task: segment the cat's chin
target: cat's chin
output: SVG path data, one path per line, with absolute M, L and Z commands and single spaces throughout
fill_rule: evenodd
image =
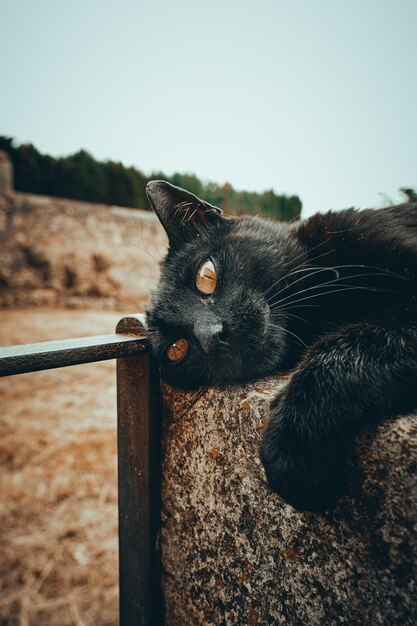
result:
M 243 356 L 231 353 L 229 357 L 224 357 L 220 360 L 215 360 L 211 367 L 204 367 L 200 373 L 194 372 L 185 372 L 162 370 L 161 375 L 164 382 L 175 388 L 183 390 L 195 390 L 201 387 L 214 386 L 221 386 L 254 380 L 265 373 L 271 373 L 271 370 L 268 372 L 253 371 L 250 367 L 250 362 L 246 360 Z

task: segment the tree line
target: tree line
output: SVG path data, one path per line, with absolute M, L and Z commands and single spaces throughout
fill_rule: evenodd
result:
M 228 214 L 263 214 L 276 219 L 288 221 L 299 218 L 303 204 L 298 196 L 277 195 L 272 189 L 262 192 L 237 191 L 228 183 L 221 185 L 213 182 L 203 183 L 196 175 L 176 173 L 170 177 L 161 172 L 154 172 L 148 177 L 139 169 L 125 166 L 121 163 L 110 160 L 106 161 L 98 161 L 90 153 L 83 149 L 71 155 L 63 157 L 55 157 L 39 152 L 33 144 L 17 144 L 12 137 L 0 136 L 0 149 L 9 154 L 14 167 L 14 185 L 16 190 L 20 191 L 135 208 L 148 208 L 145 190 L 147 182 L 153 179 L 163 179 L 188 190 L 210 203 L 221 208 Z

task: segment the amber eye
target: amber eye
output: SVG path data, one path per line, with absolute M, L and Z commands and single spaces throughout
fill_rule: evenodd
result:
M 215 268 L 213 263 L 211 260 L 207 260 L 203 263 L 202 263 L 197 272 L 196 279 L 196 286 L 199 292 L 205 295 L 210 295 L 215 291 L 217 282 L 217 277 Z
M 170 345 L 167 351 L 167 356 L 170 361 L 175 362 L 180 361 L 185 355 L 188 349 L 189 345 L 187 339 L 178 339 L 177 341 Z

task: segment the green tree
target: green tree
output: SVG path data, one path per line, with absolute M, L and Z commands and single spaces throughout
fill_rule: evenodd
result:
M 12 137 L 0 136 L 0 148 L 9 154 L 14 166 L 15 186 L 17 190 L 108 204 L 132 207 L 149 208 L 145 191 L 147 182 L 151 179 L 165 179 L 173 184 L 186 189 L 212 204 L 221 207 L 227 214 L 264 214 L 274 219 L 291 220 L 300 216 L 301 210 L 301 202 L 298 196 L 277 195 L 272 189 L 261 193 L 235 190 L 229 182 L 222 185 L 213 182 L 204 183 L 193 173 L 174 173 L 170 178 L 162 172 L 154 172 L 148 177 L 141 171 L 133 167 L 126 167 L 120 162 L 109 161 L 99 162 L 90 153 L 83 149 L 69 156 L 58 158 L 42 154 L 31 144 L 16 145 Z
M 401 188 L 400 191 L 407 197 L 407 201 L 410 202 L 417 202 L 417 191 L 416 189 L 408 188 Z

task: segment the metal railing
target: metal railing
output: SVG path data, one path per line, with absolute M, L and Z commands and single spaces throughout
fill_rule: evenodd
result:
M 117 358 L 117 390 L 118 484 L 120 626 L 163 626 L 164 612 L 160 580 L 160 568 L 159 553 L 157 546 L 160 515 L 160 462 L 161 428 L 159 376 L 151 366 L 147 347 L 144 315 L 134 315 L 121 319 L 114 334 L 14 346 L 0 348 L 0 376 L 7 376 Z

